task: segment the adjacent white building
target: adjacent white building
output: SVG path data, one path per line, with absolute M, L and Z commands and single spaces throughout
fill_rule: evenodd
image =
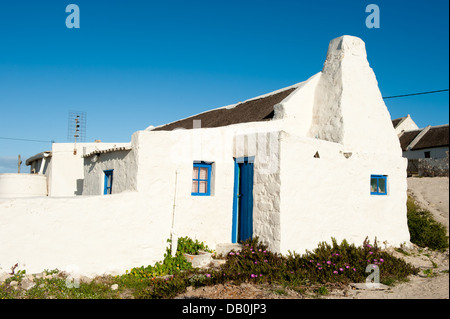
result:
M 10 263 L 19 258 L 35 268 L 42 267 L 49 269 L 69 263 L 76 264 L 86 272 L 120 272 L 133 266 L 149 264 L 161 259 L 166 245 L 165 240 L 173 234 L 200 239 L 212 247 L 222 243 L 233 243 L 257 236 L 274 251 L 287 254 L 288 250 L 300 253 L 315 248 L 319 242 L 344 239 L 359 244 L 367 237 L 396 246 L 409 241 L 406 213 L 407 186 L 406 181 L 407 160 L 403 158 L 399 140 L 378 87 L 376 78 L 367 60 L 364 41 L 356 37 L 344 36 L 331 40 L 322 71 L 303 82 L 239 103 L 205 112 L 176 122 L 135 132 L 128 144 L 83 151 L 82 195 L 69 199 L 41 198 L 32 209 L 19 209 L 27 206 L 24 202 L 0 203 L 0 220 L 7 211 L 18 215 L 9 218 L 8 224 L 0 226 L 0 241 L 8 241 L 5 234 L 13 232 L 16 238 L 22 234 L 11 225 L 31 215 L 34 221 L 41 219 L 34 228 L 39 240 L 48 242 L 57 238 L 50 251 L 31 250 L 14 243 L 0 247 L 0 256 Z M 58 230 L 52 230 L 51 225 L 58 225 Z M 53 180 L 57 174 L 52 167 Z M 65 250 L 73 253 L 66 257 Z

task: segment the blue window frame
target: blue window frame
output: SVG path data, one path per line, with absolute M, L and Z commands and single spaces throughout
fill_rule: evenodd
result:
M 191 195 L 196 196 L 210 196 L 211 190 L 211 172 L 212 164 L 202 162 L 200 163 L 194 163 L 193 167 L 192 186 Z
M 113 170 L 105 170 L 104 173 L 104 194 L 112 194 L 113 175 Z
M 370 183 L 370 187 L 371 195 L 387 195 L 387 176 L 385 175 L 371 175 Z

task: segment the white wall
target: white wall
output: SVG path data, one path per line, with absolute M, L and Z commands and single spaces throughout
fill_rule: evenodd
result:
M 433 158 L 445 158 L 447 157 L 447 153 L 449 150 L 449 146 L 444 146 L 446 147 L 424 148 L 426 149 L 415 150 L 403 151 L 403 156 L 406 158 L 410 159 L 425 158 L 425 152 L 429 151 L 430 153 L 430 157 Z
M 62 198 L 46 197 L 27 199 L 18 199 L 0 200 L 0 273 L 8 271 L 16 263 L 29 274 L 57 268 L 62 270 L 71 265 L 75 265 L 82 274 L 90 276 L 107 273 L 118 274 L 133 267 L 152 264 L 162 259 L 167 245 L 166 240 L 170 235 L 170 211 L 160 209 L 145 195 L 134 193 L 123 193 L 109 196 L 82 196 Z
M 281 140 L 281 152 L 283 160 L 281 166 L 281 252 L 285 254 L 289 250 L 301 253 L 316 248 L 318 243 L 322 241 L 330 242 L 332 236 L 339 241 L 345 239 L 358 245 L 362 244 L 367 235 L 372 242 L 376 238 L 381 243 L 386 240 L 390 245 L 397 246 L 404 242 L 409 244 L 409 235 L 406 216 L 406 159 L 360 152 L 354 153 L 348 158 L 344 157 L 344 149 L 342 145 L 303 137 L 286 136 Z M 370 195 L 370 174 L 388 175 L 388 195 Z M 321 158 L 313 158 L 317 151 Z
M 45 175 L 31 174 L 5 173 L 0 175 L 0 198 L 22 197 L 43 196 L 47 196 L 47 180 Z
M 412 119 L 409 114 L 408 114 L 406 118 L 402 120 L 396 128 L 395 128 L 397 135 L 401 133 L 403 131 L 410 131 L 419 129 L 419 128 L 415 122 Z

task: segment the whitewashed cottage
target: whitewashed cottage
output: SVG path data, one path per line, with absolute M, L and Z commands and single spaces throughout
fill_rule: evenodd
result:
M 46 233 L 45 237 L 59 239 L 51 251 L 35 257 L 40 261 L 27 262 L 48 269 L 54 265 L 74 263 L 87 272 L 119 272 L 134 266 L 152 263 L 162 258 L 168 238 L 173 235 L 188 236 L 204 241 L 213 248 L 221 244 L 234 243 L 257 236 L 274 251 L 287 254 L 288 250 L 300 253 L 315 248 L 319 242 L 334 238 L 360 244 L 368 237 L 396 246 L 409 242 L 406 212 L 407 185 L 406 180 L 406 159 L 402 157 L 402 150 L 388 111 L 381 96 L 374 73 L 367 60 L 364 41 L 352 36 L 343 36 L 330 41 L 323 69 L 305 81 L 246 101 L 202 113 L 172 123 L 135 132 L 128 147 L 93 150 L 84 153 L 83 195 L 57 203 L 65 206 L 66 214 L 50 213 L 53 206 L 44 200 L 36 207 L 45 207 L 47 214 L 60 221 L 61 230 L 55 235 L 47 225 L 38 226 L 36 231 Z M 58 259 L 54 257 L 63 250 L 69 248 L 73 255 Z M 73 231 L 79 236 L 74 242 Z

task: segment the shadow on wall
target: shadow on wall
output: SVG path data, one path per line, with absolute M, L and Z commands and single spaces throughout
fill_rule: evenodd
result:
M 84 179 L 77 179 L 76 182 L 76 191 L 73 193 L 76 195 L 82 195 L 83 191 L 83 185 Z

